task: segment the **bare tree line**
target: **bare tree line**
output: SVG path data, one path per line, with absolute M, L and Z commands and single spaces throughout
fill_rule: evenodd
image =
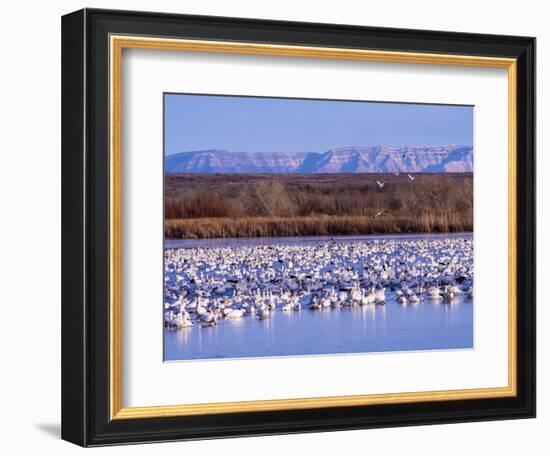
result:
M 279 236 L 290 235 L 339 234 L 358 234 L 365 232 L 457 231 L 473 230 L 473 180 L 471 175 L 458 177 L 441 174 L 420 176 L 413 181 L 405 177 L 386 176 L 387 181 L 382 189 L 367 174 L 363 180 L 356 178 L 347 183 L 344 175 L 331 186 L 324 184 L 313 175 L 303 179 L 302 185 L 295 185 L 290 178 L 269 177 L 248 181 L 245 176 L 228 190 L 218 178 L 215 187 L 207 187 L 205 181 L 195 188 L 191 186 L 175 196 L 167 195 L 165 200 L 166 236 L 171 237 Z

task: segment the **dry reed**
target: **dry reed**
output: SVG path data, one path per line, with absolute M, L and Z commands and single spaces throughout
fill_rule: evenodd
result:
M 365 216 L 333 216 L 261 217 L 178 219 L 169 219 L 165 221 L 165 237 L 172 239 L 230 238 L 243 237 L 267 237 L 324 235 L 328 236 L 398 233 L 412 233 L 473 231 L 472 217 L 465 217 L 464 214 L 454 213 L 432 214 L 426 213 L 418 216 L 397 215 L 399 216 L 383 215 L 376 218 Z

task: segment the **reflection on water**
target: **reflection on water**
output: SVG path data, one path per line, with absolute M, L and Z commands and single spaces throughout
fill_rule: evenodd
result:
M 334 309 L 330 307 L 319 310 L 309 310 L 303 301 L 301 311 L 282 312 L 280 307 L 264 320 L 248 315 L 239 319 L 222 319 L 217 326 L 207 327 L 194 326 L 177 330 L 169 328 L 164 329 L 164 355 L 166 361 L 202 359 L 287 356 L 446 349 L 473 348 L 473 304 L 467 293 L 461 294 L 451 302 L 433 301 L 425 294 L 422 302 L 403 305 L 396 301 L 395 290 L 388 289 L 385 305 L 366 305 Z M 373 240 L 404 240 L 421 239 L 432 240 L 454 238 L 472 239 L 471 233 L 379 236 L 282 238 L 196 240 L 166 241 L 166 248 L 199 248 L 194 252 L 201 252 L 204 248 L 239 247 L 274 244 L 287 246 L 292 245 L 315 245 L 337 240 L 340 246 Z M 362 269 L 357 258 L 352 255 L 349 267 Z M 411 261 L 416 261 L 409 248 L 405 253 Z M 349 254 L 352 249 L 342 248 L 342 252 Z M 282 266 L 275 265 L 274 269 L 279 270 Z M 211 270 L 206 274 L 216 274 Z M 208 265 L 200 264 L 203 269 Z
M 265 356 L 303 355 L 397 351 L 467 348 L 473 348 L 473 306 L 471 301 L 463 299 L 453 304 L 447 304 L 427 301 L 419 304 L 403 306 L 392 300 L 383 305 L 375 305 L 334 310 L 329 308 L 318 311 L 305 310 L 298 312 L 275 312 L 269 319 L 261 320 L 250 318 L 227 320 L 215 327 L 193 327 L 180 330 L 165 329 L 165 360 L 209 359 L 216 358 L 239 358 Z

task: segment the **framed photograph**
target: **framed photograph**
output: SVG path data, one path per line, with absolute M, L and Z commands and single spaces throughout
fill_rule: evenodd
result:
M 62 361 L 62 438 L 82 446 L 535 417 L 535 38 L 86 9 L 62 17 L 62 176 L 63 180 Z

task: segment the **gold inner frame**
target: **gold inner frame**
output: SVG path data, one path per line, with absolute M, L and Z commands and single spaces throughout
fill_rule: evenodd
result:
M 246 412 L 319 408 L 417 402 L 509 397 L 517 395 L 516 353 L 517 349 L 516 321 L 517 313 L 516 270 L 517 266 L 516 173 L 517 67 L 517 59 L 476 56 L 397 52 L 353 49 L 194 40 L 123 36 L 111 35 L 110 40 L 110 253 L 110 410 L 111 419 L 151 418 Z M 142 407 L 122 407 L 122 338 L 121 334 L 122 284 L 122 199 L 122 148 L 121 141 L 122 51 L 126 48 L 150 49 L 166 51 L 183 51 L 280 56 L 324 59 L 357 60 L 496 68 L 508 69 L 508 281 L 508 385 L 504 387 L 362 395 L 286 399 Z

